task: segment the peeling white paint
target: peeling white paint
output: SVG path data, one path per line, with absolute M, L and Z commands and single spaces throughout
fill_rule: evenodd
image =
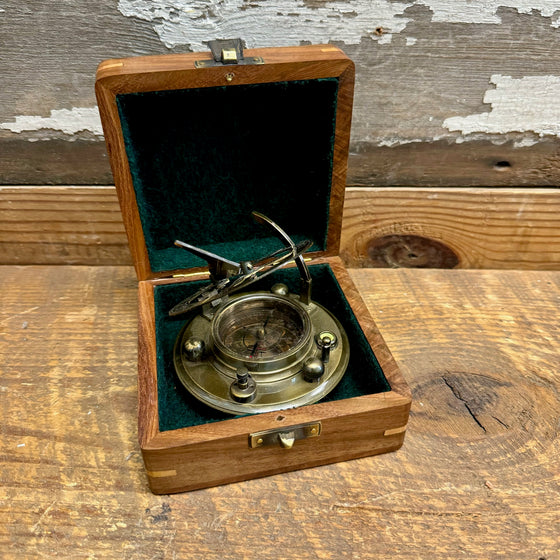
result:
M 513 143 L 513 147 L 516 148 L 529 148 L 534 145 L 539 143 L 538 139 L 534 138 L 522 138 L 522 139 L 518 141 Z
M 406 45 L 408 46 L 412 46 L 416 44 L 417 42 L 417 38 L 413 37 L 407 37 L 406 40 Z
M 476 134 L 465 136 L 460 136 L 455 139 L 455 144 L 462 144 L 466 142 L 473 141 L 490 141 L 491 144 L 497 146 L 502 146 L 506 144 L 510 139 L 505 135 L 491 135 L 489 136 L 483 133 L 478 133 L 480 134 Z
M 535 134 L 517 139 L 507 135 L 490 135 L 483 133 L 475 133 L 464 136 L 462 135 L 454 139 L 450 138 L 448 134 L 444 134 L 421 138 L 392 136 L 390 137 L 373 137 L 368 135 L 360 141 L 380 147 L 386 147 L 391 148 L 418 143 L 435 143 L 440 141 L 444 141 L 448 143 L 462 144 L 468 142 L 488 142 L 496 146 L 501 146 L 511 142 L 514 149 L 530 147 L 539 143 L 540 139 Z M 350 155 L 355 155 L 360 153 L 359 149 L 356 153 Z
M 438 22 L 461 23 L 498 24 L 503 23 L 497 12 L 501 8 L 512 8 L 523 14 L 530 14 L 534 11 L 545 17 L 552 17 L 555 13 L 560 12 L 560 5 L 557 0 L 519 0 L 513 1 L 509 0 L 486 0 L 482 2 L 477 2 L 470 0 L 419 0 L 415 3 L 429 7 L 433 13 L 433 21 Z
M 206 42 L 211 39 L 242 36 L 249 47 L 283 46 L 296 45 L 303 41 L 318 43 L 340 41 L 349 44 L 358 44 L 365 36 L 384 44 L 390 43 L 393 35 L 403 31 L 410 20 L 404 13 L 406 9 L 414 5 L 423 5 L 431 10 L 433 22 L 500 24 L 499 8 L 512 8 L 523 14 L 537 13 L 544 17 L 551 18 L 552 27 L 560 27 L 560 5 L 557 0 L 487 0 L 483 3 L 470 0 L 414 0 L 399 2 L 387 0 L 336 0 L 318 3 L 301 0 L 176 0 L 119 0 L 118 9 L 123 15 L 150 22 L 162 42 L 170 48 L 180 45 L 188 45 L 193 51 L 206 50 Z M 384 33 L 375 32 L 380 26 Z
M 527 138 L 522 138 L 522 139 L 513 143 L 513 147 L 516 148 L 521 148 L 530 147 L 539 143 L 539 140 L 535 138 L 531 137 L 525 137 Z
M 33 116 L 24 115 L 15 117 L 15 122 L 10 122 L 0 123 L 0 129 L 12 130 L 12 132 L 19 133 L 26 131 L 37 131 L 45 129 L 62 131 L 64 134 L 71 135 L 84 131 L 88 131 L 97 136 L 103 136 L 102 127 L 97 107 L 83 108 L 74 107 L 70 110 L 66 109 L 52 110 L 49 117 Z
M 390 42 L 392 34 L 401 32 L 410 20 L 402 15 L 406 8 L 415 2 L 391 2 L 387 0 L 376 2 L 373 8 L 371 0 L 335 0 L 331 2 L 312 3 L 301 0 L 254 0 L 250 2 L 238 0 L 119 0 L 118 8 L 123 15 L 149 21 L 164 44 L 170 48 L 180 45 L 188 45 L 194 50 L 207 50 L 205 43 L 210 39 L 242 36 L 249 47 L 283 46 L 298 45 L 303 40 L 315 43 L 325 43 L 334 40 L 356 45 L 366 36 L 382 43 Z M 375 32 L 381 26 L 383 33 Z
M 386 138 L 377 138 L 373 140 L 374 144 L 379 147 L 387 147 L 392 148 L 398 146 L 409 144 L 425 142 L 425 139 L 415 138 L 388 137 Z M 431 140 L 436 140 L 435 138 Z
M 551 75 L 545 76 L 528 76 L 518 79 L 497 74 L 492 76 L 489 82 L 497 86 L 486 91 L 483 102 L 491 105 L 491 111 L 464 117 L 457 116 L 446 119 L 442 126 L 451 131 L 458 131 L 465 135 L 476 133 L 495 134 L 504 134 L 510 132 L 524 133 L 528 132 L 541 136 L 553 136 L 560 137 L 560 105 L 558 101 L 560 97 L 560 77 Z

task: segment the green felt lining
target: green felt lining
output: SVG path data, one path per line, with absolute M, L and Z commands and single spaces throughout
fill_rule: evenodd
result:
M 239 261 L 253 259 L 258 245 L 258 254 L 266 254 L 276 247 L 271 232 L 251 220 L 250 211 L 258 210 L 282 226 L 295 240 L 310 239 L 314 244 L 311 250 L 325 250 L 328 228 L 338 89 L 338 78 L 163 91 L 117 94 L 117 102 L 129 165 L 151 268 L 156 273 L 205 265 L 201 260 L 172 246 L 176 238 Z
M 233 416 L 212 409 L 201 403 L 184 388 L 176 376 L 173 363 L 173 348 L 175 340 L 187 319 L 183 317 L 169 317 L 168 312 L 171 307 L 200 287 L 203 282 L 188 282 L 188 283 L 157 285 L 154 290 L 155 306 L 159 426 L 160 432 L 227 419 Z M 345 296 L 328 264 L 309 265 L 313 283 L 313 299 L 328 309 L 339 319 L 347 333 L 350 343 L 350 361 L 346 372 L 341 382 L 323 401 L 339 400 L 362 395 L 385 392 L 391 389 L 375 356 Z M 256 290 L 266 290 L 276 282 L 285 282 L 293 293 L 299 290 L 299 272 L 294 268 L 280 270 L 252 286 Z

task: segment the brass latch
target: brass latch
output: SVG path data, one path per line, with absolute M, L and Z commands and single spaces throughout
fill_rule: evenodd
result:
M 241 65 L 264 64 L 262 57 L 244 57 L 244 45 L 243 40 L 239 39 L 219 39 L 207 42 L 213 58 L 209 60 L 199 60 L 195 62 L 195 68 L 201 68 L 230 65 Z
M 237 64 L 238 62 L 237 52 L 235 48 L 223 48 L 221 51 L 221 62 L 224 64 Z
M 256 448 L 271 445 L 279 445 L 284 448 L 289 449 L 294 445 L 295 441 L 319 436 L 321 432 L 321 422 L 309 423 L 257 432 L 249 435 L 249 448 Z

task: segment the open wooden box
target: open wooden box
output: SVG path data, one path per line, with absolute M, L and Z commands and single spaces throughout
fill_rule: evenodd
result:
M 210 53 L 142 57 L 105 61 L 98 67 L 96 89 L 106 142 L 139 284 L 139 438 L 151 490 L 156 493 L 180 492 L 396 450 L 403 442 L 411 400 L 410 391 L 338 255 L 350 130 L 354 72 L 353 63 L 336 47 L 327 45 L 245 51 L 245 64 L 225 65 L 213 62 Z M 177 238 L 235 260 L 251 260 L 276 248 L 277 240 L 252 223 L 250 211 L 257 210 L 269 216 L 297 240 L 312 239 L 309 267 L 313 280 L 313 299 L 329 308 L 343 324 L 350 339 L 350 364 L 337 388 L 319 403 L 275 412 L 233 417 L 206 407 L 191 396 L 177 380 L 173 365 L 173 343 L 186 318 L 168 317 L 169 308 L 196 289 L 206 277 L 201 260 L 172 245 Z M 318 425 L 320 436 L 297 440 L 290 450 L 274 444 L 251 448 L 251 434 L 265 431 L 283 432 L 308 422 Z M 289 285 L 297 281 L 297 268 L 284 268 L 274 276 Z

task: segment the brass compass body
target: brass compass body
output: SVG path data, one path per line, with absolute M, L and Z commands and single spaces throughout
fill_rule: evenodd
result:
M 328 394 L 342 378 L 349 360 L 349 342 L 343 327 L 331 312 L 310 299 L 311 277 L 301 255 L 309 243 L 296 245 L 278 226 L 262 215 L 257 218 L 272 226 L 283 240 L 289 239 L 288 247 L 258 261 L 238 264 L 204 252 L 211 269 L 220 270 L 219 278 L 214 277 L 209 285 L 174 307 L 169 314 L 197 311 L 181 330 L 174 347 L 174 366 L 180 381 L 193 396 L 213 408 L 232 414 L 258 413 L 283 409 L 314 403 Z M 285 284 L 274 284 L 269 291 L 237 293 L 235 288 L 243 287 L 267 275 L 292 259 L 296 261 L 302 280 L 301 294 L 290 294 Z M 184 247 L 202 256 L 199 249 L 180 243 Z M 221 260 L 219 264 L 210 262 L 213 258 Z

